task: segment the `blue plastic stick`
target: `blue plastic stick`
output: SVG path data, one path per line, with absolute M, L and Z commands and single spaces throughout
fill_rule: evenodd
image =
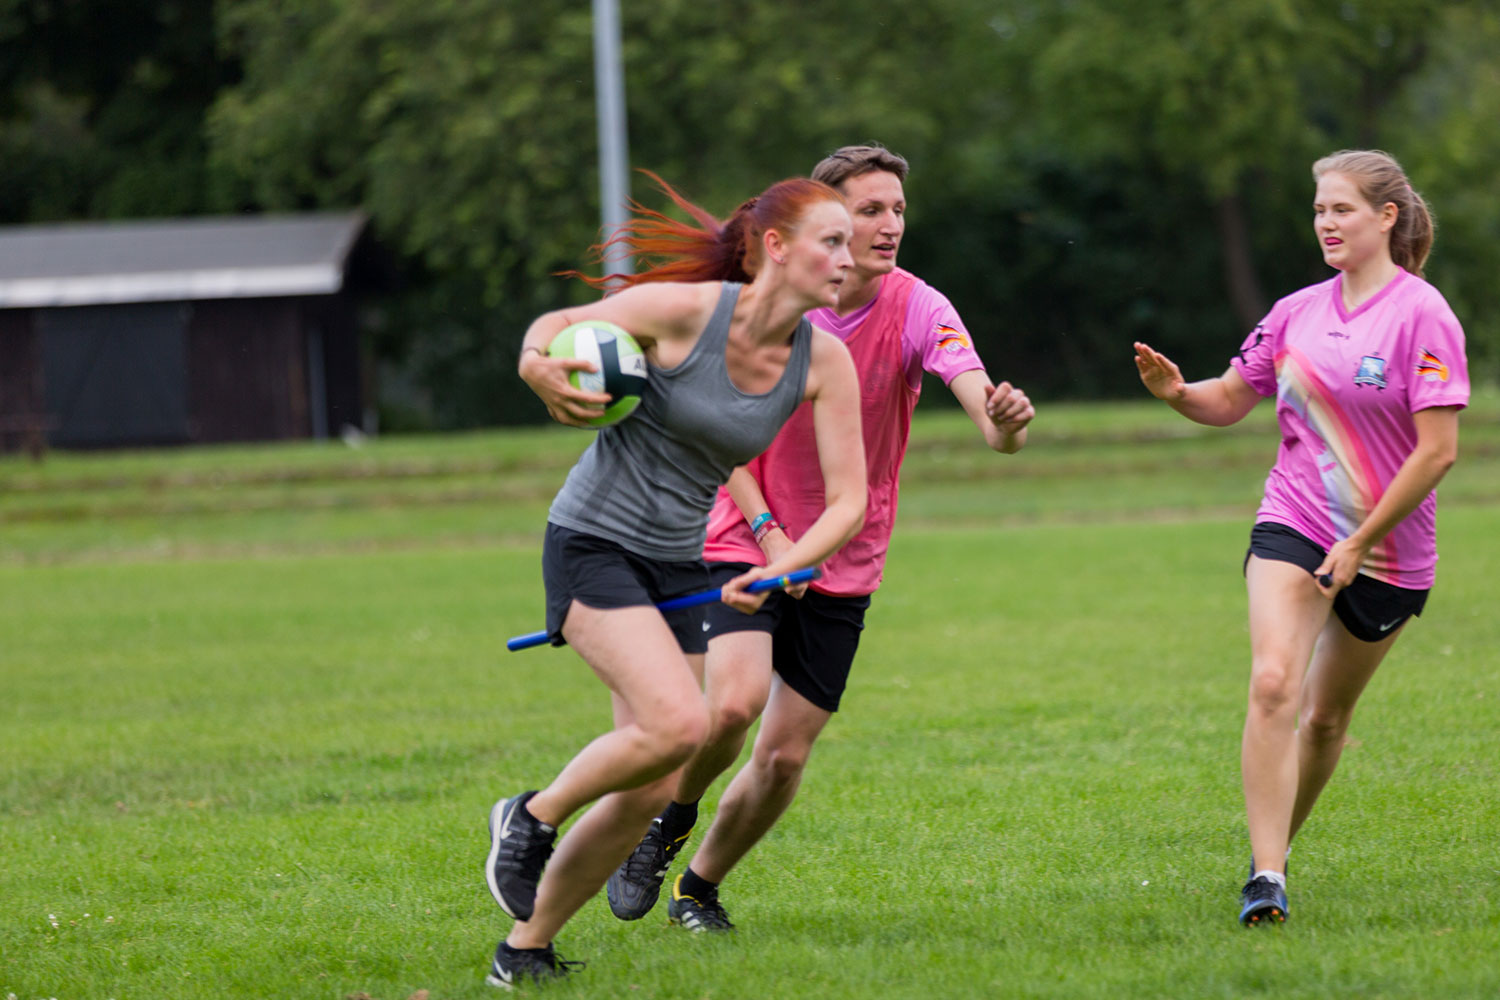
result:
M 816 579 L 821 575 L 821 571 L 814 567 L 795 571 L 782 576 L 755 581 L 745 589 L 750 593 L 758 593 L 775 589 L 783 589 Z M 662 611 L 672 611 L 716 602 L 721 599 L 721 587 L 672 599 L 655 606 Z M 544 630 L 511 638 L 506 643 L 508 651 L 517 651 L 549 643 L 548 633 Z

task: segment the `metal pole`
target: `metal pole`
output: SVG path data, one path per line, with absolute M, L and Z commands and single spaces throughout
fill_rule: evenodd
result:
M 610 238 L 626 220 L 629 194 L 628 173 L 628 151 L 623 69 L 620 51 L 620 26 L 617 0 L 593 0 L 593 28 L 601 206 L 601 220 L 604 240 Z M 606 264 L 607 274 L 632 274 L 634 268 L 629 256 Z

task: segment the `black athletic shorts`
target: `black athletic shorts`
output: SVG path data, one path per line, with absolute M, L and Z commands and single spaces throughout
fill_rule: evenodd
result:
M 1358 639 L 1368 642 L 1382 641 L 1409 618 L 1421 614 L 1430 591 L 1402 588 L 1380 581 L 1360 573 L 1351 584 L 1337 592 L 1332 608 L 1347 630 Z M 1293 563 L 1312 573 L 1319 567 L 1327 553 L 1322 547 L 1291 527 L 1272 522 L 1262 522 L 1254 526 L 1245 561 L 1253 554 L 1260 558 Z
M 748 615 L 720 602 L 709 606 L 705 625 L 708 637 L 738 631 L 762 631 L 772 634 L 772 667 L 787 685 L 817 707 L 829 712 L 837 712 L 864 625 L 864 617 L 871 600 L 869 595 L 842 597 L 819 594 L 809 588 L 801 599 L 794 599 L 781 590 L 772 591 L 758 612 Z M 717 562 L 708 564 L 713 586 L 720 586 L 751 568 L 747 563 Z
M 663 561 L 632 553 L 614 541 L 548 523 L 543 547 L 543 572 L 547 606 L 546 627 L 551 645 L 564 645 L 561 629 L 573 599 L 591 608 L 604 609 L 654 605 L 665 600 L 710 589 L 707 565 L 701 560 Z M 663 614 L 684 653 L 706 653 L 707 639 L 704 627 L 704 605 Z

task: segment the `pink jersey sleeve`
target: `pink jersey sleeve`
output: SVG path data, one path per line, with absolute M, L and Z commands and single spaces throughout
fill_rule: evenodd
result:
M 1438 294 L 1427 298 L 1417 309 L 1415 319 L 1416 336 L 1411 340 L 1413 355 L 1410 360 L 1415 376 L 1409 387 L 1408 401 L 1411 412 L 1433 407 L 1448 406 L 1466 406 L 1469 400 L 1470 386 L 1463 331 L 1451 308 Z
M 983 370 L 983 364 L 974 348 L 972 340 L 956 310 L 945 296 L 924 282 L 918 282 L 910 296 L 903 336 L 903 349 L 908 385 L 915 389 L 919 386 L 923 370 L 939 377 L 948 385 L 957 375 L 970 370 Z
M 1277 391 L 1277 376 L 1275 360 L 1279 345 L 1284 338 L 1288 314 L 1287 303 L 1283 300 L 1277 302 L 1266 316 L 1247 336 L 1231 363 L 1250 387 L 1262 397 L 1273 396 Z

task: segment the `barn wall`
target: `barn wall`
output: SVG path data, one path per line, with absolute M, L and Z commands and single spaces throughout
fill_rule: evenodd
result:
M 194 442 L 278 440 L 306 437 L 311 433 L 307 386 L 307 356 L 297 299 L 208 300 L 195 303 L 189 329 L 189 402 Z
M 25 427 L 44 420 L 53 445 L 90 447 L 186 441 L 196 443 L 284 440 L 311 437 L 317 430 L 336 438 L 345 426 L 363 424 L 363 360 L 354 302 L 349 295 L 308 298 L 238 299 L 52 310 L 43 315 L 31 310 L 0 310 L 0 451 L 17 451 L 27 446 Z M 45 371 L 49 356 L 100 358 L 105 348 L 112 352 L 103 364 L 70 364 L 111 390 L 106 393 L 86 382 L 68 407 L 76 425 L 86 416 L 88 428 L 60 432 L 58 415 L 48 411 Z M 182 317 L 180 354 L 141 342 L 144 350 L 131 353 L 129 332 L 141 324 L 126 321 L 141 312 L 171 311 Z M 171 385 L 178 386 L 182 431 L 166 434 L 159 427 L 143 437 L 135 433 L 143 415 L 157 417 Z M 149 407 L 125 391 L 154 387 Z M 81 331 L 73 329 L 86 314 L 96 320 Z M 322 370 L 322 387 L 315 391 L 308 381 Z M 107 401 L 110 408 L 106 416 L 93 412 Z M 57 342 L 45 351 L 44 333 Z M 311 409 L 320 401 L 320 420 Z
M 40 387 L 38 381 L 37 341 L 33 323 L 33 310 L 0 310 L 0 418 L 16 418 L 36 413 L 40 407 Z
M 39 376 L 38 344 L 33 322 L 33 310 L 0 310 L 0 453 L 35 449 L 45 441 L 46 422 Z
M 83 448 L 176 444 L 190 440 L 187 395 L 186 329 L 190 308 L 182 302 L 149 302 L 42 309 L 35 316 L 44 404 L 50 421 L 49 439 L 55 446 Z

